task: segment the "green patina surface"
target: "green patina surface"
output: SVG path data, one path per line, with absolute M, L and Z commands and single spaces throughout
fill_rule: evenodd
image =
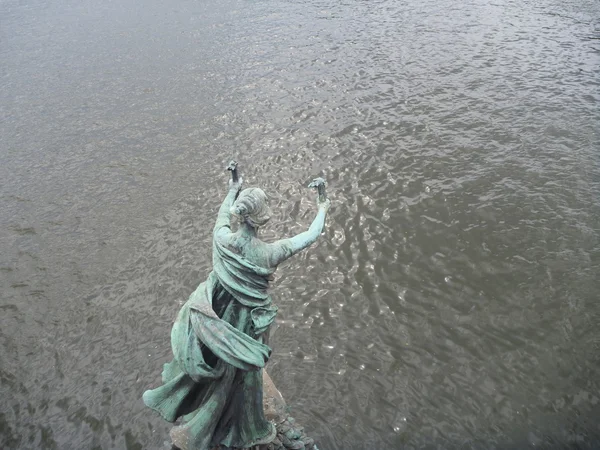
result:
M 213 270 L 191 295 L 179 312 L 171 333 L 173 360 L 165 365 L 162 374 L 162 385 L 143 394 L 145 404 L 156 411 L 166 420 L 172 422 L 183 417 L 183 424 L 176 427 L 178 434 L 186 436 L 186 448 L 197 450 L 207 450 L 219 445 L 229 447 L 246 448 L 271 441 L 275 436 L 275 427 L 264 417 L 262 371 L 272 351 L 268 345 L 268 331 L 278 311 L 267 291 L 273 274 L 280 263 L 315 242 L 321 233 L 330 203 L 321 188 L 318 203 L 318 213 L 309 230 L 291 238 L 271 243 L 262 242 L 257 236 L 258 228 L 268 220 L 270 213 L 264 193 L 256 188 L 240 191 L 242 182 L 234 165 L 228 194 L 221 206 L 213 232 Z M 240 225 L 234 233 L 230 226 L 232 213 L 240 219 Z

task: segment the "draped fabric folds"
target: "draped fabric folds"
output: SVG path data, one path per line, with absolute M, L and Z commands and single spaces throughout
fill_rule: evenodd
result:
M 183 416 L 184 424 L 179 427 L 189 436 L 188 448 L 198 450 L 210 449 L 219 444 L 243 448 L 269 441 L 275 432 L 273 425 L 264 418 L 262 399 L 262 371 L 272 351 L 266 344 L 268 329 L 275 318 L 277 310 L 266 290 L 275 269 L 258 267 L 213 239 L 213 270 L 191 295 L 179 312 L 171 331 L 171 343 L 174 359 L 165 365 L 162 375 L 163 386 L 144 392 L 143 399 L 145 404 L 161 414 L 165 420 L 172 422 Z

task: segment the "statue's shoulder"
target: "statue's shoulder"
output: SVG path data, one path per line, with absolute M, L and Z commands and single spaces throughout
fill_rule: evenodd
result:
M 219 227 L 215 227 L 214 231 L 213 232 L 213 240 L 217 240 L 222 243 L 225 243 L 226 240 L 230 239 L 233 233 L 231 231 L 230 225 L 226 224 Z

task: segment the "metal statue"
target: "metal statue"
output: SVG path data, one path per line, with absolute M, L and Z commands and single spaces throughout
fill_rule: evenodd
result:
M 219 210 L 213 233 L 213 270 L 191 295 L 179 312 L 171 331 L 171 345 L 174 359 L 163 367 L 161 387 L 144 392 L 143 399 L 146 405 L 156 411 L 166 420 L 172 422 L 182 417 L 182 424 L 173 428 L 171 436 L 177 436 L 176 446 L 185 450 L 208 450 L 218 447 L 247 448 L 271 442 L 276 436 L 275 424 L 266 420 L 263 409 L 263 379 L 262 370 L 270 357 L 271 349 L 267 344 L 269 328 L 276 316 L 277 309 L 267 291 L 275 271 L 280 263 L 314 243 L 322 232 L 330 201 L 325 194 L 325 181 L 321 178 L 316 179 L 309 185 L 318 189 L 318 213 L 308 230 L 293 237 L 272 243 L 263 242 L 258 237 L 258 229 L 267 223 L 271 215 L 265 193 L 258 188 L 241 189 L 243 180 L 238 174 L 237 164 L 233 160 L 227 168 L 232 174 L 228 193 Z M 232 231 L 230 222 L 233 215 L 240 222 L 237 231 Z

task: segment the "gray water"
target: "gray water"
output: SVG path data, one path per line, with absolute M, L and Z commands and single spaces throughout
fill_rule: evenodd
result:
M 262 234 L 268 241 L 305 230 L 316 212 L 314 195 L 305 185 L 317 174 L 327 177 L 333 206 L 320 242 L 280 268 L 271 293 L 280 308 L 269 371 L 297 417 L 324 450 L 443 448 L 600 448 L 600 3 L 594 0 L 257 1 L 1 0 L 0 5 L 0 447 L 4 449 L 167 449 L 169 425 L 143 406 L 141 393 L 158 382 L 163 363 L 170 359 L 169 328 L 176 311 L 210 269 L 210 230 L 227 185 L 226 162 L 237 157 L 247 186 L 261 186 L 270 194 L 274 216 Z

